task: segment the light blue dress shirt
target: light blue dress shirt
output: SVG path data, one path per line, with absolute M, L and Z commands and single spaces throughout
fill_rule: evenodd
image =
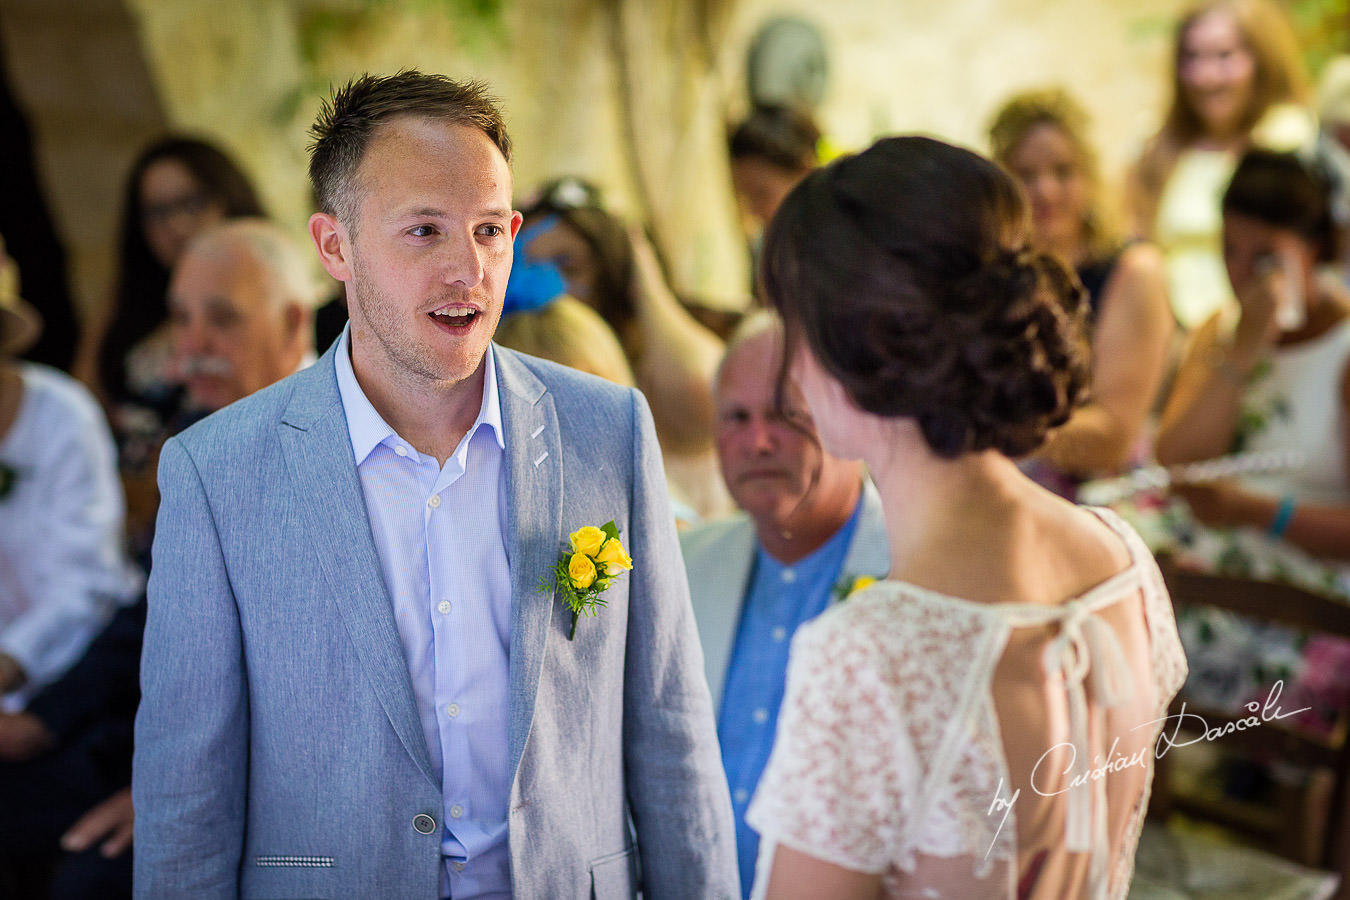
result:
M 752 886 L 760 836 L 746 824 L 745 813 L 771 752 L 785 683 L 791 637 L 798 626 L 824 611 L 832 599 L 862 508 L 861 498 L 848 522 L 815 552 L 792 565 L 783 565 L 758 545 L 752 572 L 727 670 L 718 727 L 723 764 L 731 790 L 743 897 L 748 898 Z
M 429 752 L 443 785 L 442 894 L 460 900 L 511 896 L 507 835 L 509 667 L 511 587 L 505 535 L 507 518 L 503 463 L 505 446 L 493 351 L 486 353 L 483 396 L 478 418 L 443 466 L 419 452 L 384 421 L 358 385 L 350 359 L 349 331 L 344 329 L 336 354 L 336 374 L 372 531 L 401 640 Z

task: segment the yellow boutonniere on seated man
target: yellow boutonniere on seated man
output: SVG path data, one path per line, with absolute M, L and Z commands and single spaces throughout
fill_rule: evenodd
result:
M 611 521 L 600 527 L 586 526 L 568 535 L 570 546 L 566 547 L 553 567 L 551 580 L 547 575 L 541 581 L 541 590 L 556 589 L 573 614 L 572 625 L 567 639 L 574 639 L 578 619 L 582 615 L 595 615 L 598 608 L 607 605 L 602 594 L 620 574 L 633 568 L 633 562 L 620 542 L 618 527 Z

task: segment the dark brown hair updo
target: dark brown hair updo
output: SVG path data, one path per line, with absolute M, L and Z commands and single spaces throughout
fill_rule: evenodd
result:
M 1016 183 L 997 165 L 972 152 L 923 137 L 885 138 L 860 155 L 845 157 L 811 174 L 790 193 L 766 232 L 760 276 L 766 299 L 784 318 L 789 356 L 802 341 L 860 409 L 880 416 L 915 418 L 932 450 L 945 459 L 991 448 L 1018 457 L 1038 447 L 1050 428 L 1063 423 L 1084 396 L 1089 374 L 1084 328 L 1087 295 L 1075 277 L 1053 257 L 1025 249 L 1026 207 Z

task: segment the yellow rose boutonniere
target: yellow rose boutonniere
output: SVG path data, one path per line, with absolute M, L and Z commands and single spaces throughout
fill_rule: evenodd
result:
M 877 578 L 867 575 L 859 575 L 851 577 L 846 577 L 836 584 L 833 590 L 836 602 L 841 602 L 848 599 L 851 595 L 877 582 Z
M 620 542 L 618 527 L 611 521 L 600 527 L 586 526 L 569 535 L 569 545 L 564 549 L 549 575 L 541 578 L 541 590 L 557 590 L 573 614 L 572 625 L 567 639 L 574 639 L 578 619 L 582 615 L 595 615 L 598 608 L 606 606 L 603 593 L 618 575 L 633 568 L 633 562 Z
M 573 551 L 578 554 L 584 554 L 591 557 L 596 557 L 602 545 L 606 542 L 608 535 L 600 528 L 592 526 L 586 526 L 570 534 L 569 538 Z
M 579 590 L 585 590 L 591 588 L 597 577 L 597 567 L 590 557 L 581 551 L 571 555 L 568 565 L 568 577 L 573 587 Z

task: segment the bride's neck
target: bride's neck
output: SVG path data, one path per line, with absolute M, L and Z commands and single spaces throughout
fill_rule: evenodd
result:
M 902 578 L 921 564 L 926 566 L 934 553 L 978 553 L 989 537 L 1007 534 L 1021 509 L 1026 480 L 1010 459 L 994 451 L 970 453 L 949 461 L 930 451 L 915 427 L 912 435 L 900 436 L 880 459 L 869 460 L 869 468 L 882 500 L 890 546 L 892 576 Z

